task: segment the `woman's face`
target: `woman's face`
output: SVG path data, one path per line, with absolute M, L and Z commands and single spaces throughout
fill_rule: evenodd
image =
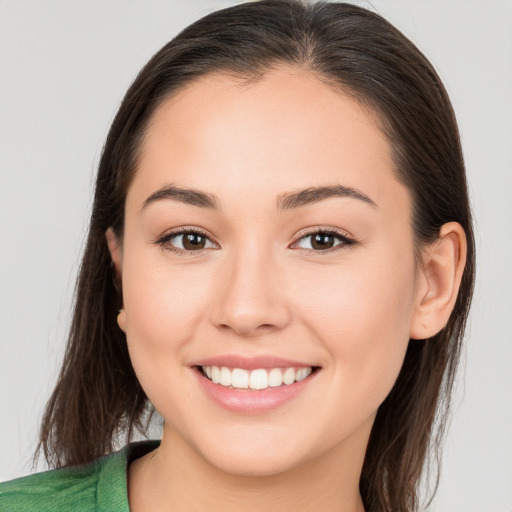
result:
M 283 67 L 248 85 L 230 76 L 211 75 L 194 82 L 163 103 L 155 113 L 143 142 L 137 173 L 127 195 L 124 237 L 113 254 L 121 270 L 125 314 L 121 318 L 135 371 L 150 400 L 165 419 L 164 439 L 187 445 L 204 460 L 221 469 L 238 474 L 275 474 L 320 457 L 337 455 L 360 465 L 377 409 L 394 385 L 405 354 L 416 303 L 416 277 L 409 191 L 395 178 L 389 145 L 372 116 L 354 100 L 331 88 L 306 71 Z

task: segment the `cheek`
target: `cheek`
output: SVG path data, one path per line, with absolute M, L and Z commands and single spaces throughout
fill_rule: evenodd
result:
M 355 261 L 317 273 L 316 279 L 300 290 L 301 303 L 297 308 L 304 324 L 315 337 L 321 341 L 330 357 L 329 366 L 333 368 L 341 389 L 350 389 L 352 394 L 361 398 L 374 395 L 379 404 L 385 397 L 393 385 L 400 370 L 409 341 L 410 322 L 414 300 L 415 266 L 413 257 L 390 253 L 388 258 L 383 252 L 380 258 Z
M 131 361 L 138 379 L 151 402 L 166 419 L 171 418 L 176 422 L 185 421 L 187 414 L 183 409 L 184 398 L 191 392 L 187 387 L 190 377 L 186 363 L 192 339 L 197 338 L 197 329 L 201 322 L 202 304 L 210 295 L 205 289 L 203 283 L 208 281 L 203 272 L 191 272 L 192 266 L 173 268 L 164 260 L 160 251 L 147 250 L 132 250 L 123 263 L 123 294 L 126 313 L 126 337 Z
M 129 313 L 127 320 L 127 329 L 145 329 L 148 342 L 157 344 L 158 340 L 168 344 L 173 332 L 178 332 L 186 335 L 186 329 L 193 326 L 196 319 L 200 317 L 201 304 L 206 300 L 209 294 L 207 288 L 209 282 L 207 269 L 186 264 L 178 266 L 171 265 L 160 251 L 153 248 L 125 252 L 130 255 L 123 263 L 123 296 L 125 308 Z
M 152 247 L 145 247 L 126 240 L 125 258 L 123 262 L 123 299 L 126 312 L 126 331 L 128 348 L 135 371 L 143 387 L 155 406 L 159 405 L 160 396 L 168 386 L 169 379 L 180 379 L 185 376 L 186 368 L 184 364 L 191 340 L 196 336 L 197 328 L 200 324 L 204 301 L 208 300 L 210 294 L 203 284 L 209 282 L 205 272 L 200 270 L 192 271 L 193 265 L 171 266 L 162 252 Z

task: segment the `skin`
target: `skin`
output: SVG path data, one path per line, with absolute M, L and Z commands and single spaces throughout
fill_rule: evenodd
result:
M 129 473 L 129 498 L 132 511 L 322 510 L 352 512 L 364 510 L 357 487 L 369 435 L 378 408 L 396 381 L 410 338 L 427 338 L 445 325 L 456 297 L 465 258 L 464 233 L 458 224 L 445 224 L 437 242 L 424 249 L 420 266 L 414 256 L 410 193 L 396 178 L 389 145 L 372 114 L 348 96 L 334 90 L 306 70 L 283 68 L 268 72 L 260 81 L 247 85 L 226 75 L 210 75 L 194 82 L 164 102 L 155 113 L 142 145 L 140 163 L 127 195 L 124 237 L 120 241 L 110 229 L 106 238 L 122 283 L 124 310 L 117 319 L 126 336 L 135 371 L 150 400 L 166 421 L 160 449 L 132 463 Z M 203 393 L 192 364 L 202 358 L 223 355 L 273 355 L 321 367 L 300 394 L 282 406 L 260 414 L 242 414 L 223 409 Z M 281 195 L 309 188 L 339 185 L 360 191 L 375 204 L 353 197 L 333 196 L 298 208 L 280 210 L 275 206 Z M 203 208 L 170 199 L 158 199 L 143 207 L 147 198 L 170 184 L 216 195 L 219 209 Z M 173 252 L 171 247 L 182 247 L 180 237 L 156 243 L 164 234 L 181 227 L 201 229 L 210 240 L 203 251 Z M 338 245 L 329 250 L 311 249 L 311 233 L 318 229 L 337 232 L 355 242 L 347 245 L 342 238 L 329 239 Z

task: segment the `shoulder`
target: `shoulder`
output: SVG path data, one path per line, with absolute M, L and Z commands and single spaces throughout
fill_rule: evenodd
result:
M 129 512 L 127 495 L 126 472 L 129 461 L 140 454 L 156 447 L 155 443 L 137 443 L 127 446 L 120 451 L 96 460 L 87 465 L 62 468 L 39 473 L 0 484 L 0 512 L 99 512 L 104 511 Z
M 12 512 L 17 511 L 35 512 L 72 511 L 72 505 L 75 510 L 92 511 L 94 506 L 95 495 L 98 479 L 100 466 L 96 462 L 85 466 L 65 468 L 39 473 L 0 484 L 0 510 Z

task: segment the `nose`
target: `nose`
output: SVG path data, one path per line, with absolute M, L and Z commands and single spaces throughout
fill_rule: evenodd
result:
M 217 328 L 232 332 L 242 337 L 254 337 L 275 332 L 284 328 L 290 321 L 290 312 L 286 297 L 283 276 L 276 261 L 269 253 L 262 250 L 256 251 L 244 250 L 232 255 L 223 262 L 223 267 L 217 276 L 216 283 L 218 287 L 216 295 L 217 299 L 213 311 L 212 320 Z

